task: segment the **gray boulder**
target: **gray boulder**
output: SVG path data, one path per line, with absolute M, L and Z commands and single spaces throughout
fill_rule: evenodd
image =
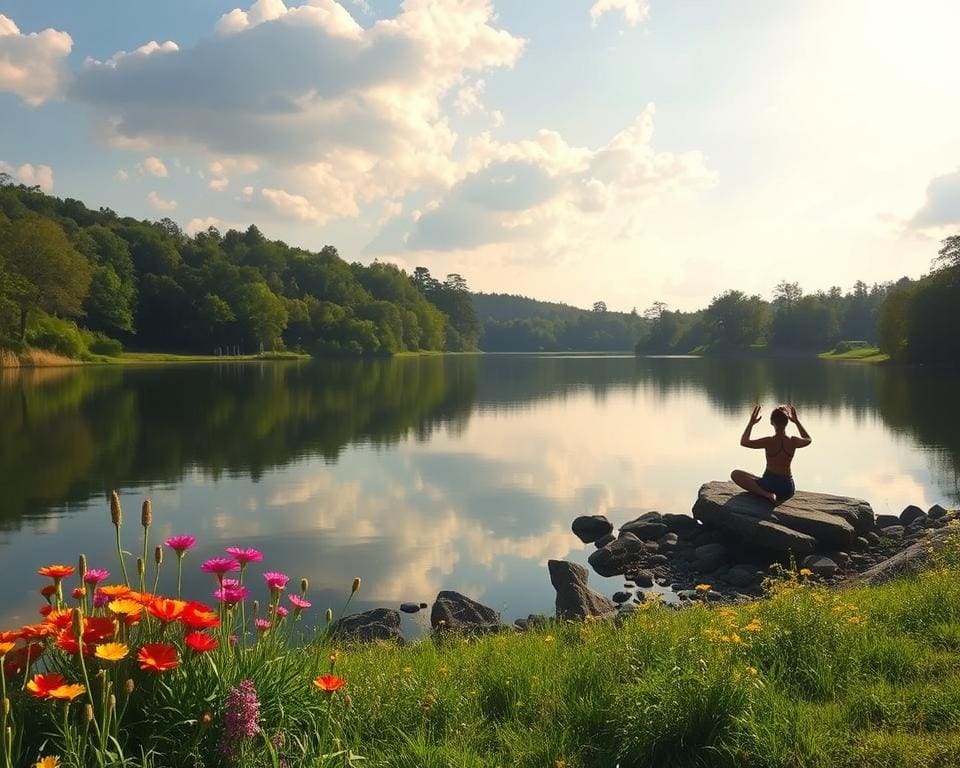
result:
M 900 513 L 899 520 L 904 526 L 909 525 L 915 521 L 926 517 L 926 513 L 922 509 L 915 505 L 909 505 Z
M 837 563 L 827 557 L 815 555 L 810 555 L 803 559 L 800 567 L 808 569 L 821 578 L 830 578 L 835 575 L 838 569 Z
M 598 575 L 608 577 L 624 574 L 629 566 L 647 552 L 642 542 L 633 536 L 628 536 L 614 541 L 602 548 L 596 550 L 589 556 L 588 561 L 591 566 Z
M 602 515 L 578 516 L 573 522 L 571 527 L 574 534 L 584 543 L 590 543 L 594 542 L 599 538 L 612 532 L 613 526 L 605 516 Z
M 618 538 L 613 533 L 609 533 L 597 539 L 594 543 L 596 548 L 599 549 L 605 546 Z
M 694 518 L 689 515 L 672 513 L 667 513 L 662 516 L 662 522 L 667 526 L 668 530 L 681 536 L 688 536 L 697 532 L 700 528 L 699 524 Z
M 899 517 L 895 515 L 885 514 L 881 514 L 876 516 L 876 528 L 881 529 L 892 526 L 902 525 Z
M 935 520 L 944 518 L 947 514 L 947 510 L 942 506 L 938 504 L 934 504 L 928 511 L 928 515 L 930 518 Z
M 556 613 L 560 619 L 584 619 L 589 616 L 594 617 L 608 616 L 616 610 L 615 604 L 604 596 L 590 589 L 587 585 L 589 574 L 586 568 L 578 564 L 560 560 L 548 560 L 548 567 L 551 583 L 556 591 Z
M 915 575 L 929 565 L 933 556 L 939 551 L 954 533 L 949 529 L 938 529 L 927 532 L 923 538 L 891 556 L 871 566 L 855 577 L 854 583 L 879 584 L 895 578 Z
M 628 522 L 620 526 L 620 533 L 621 537 L 626 533 L 631 533 L 643 540 L 655 541 L 668 532 L 668 527 L 661 521 L 662 517 L 657 513 L 652 513 L 658 515 L 654 519 L 648 512 L 648 516 L 642 516 L 634 520 Z
M 731 482 L 711 482 L 702 486 L 693 509 L 693 515 L 704 524 L 731 534 L 746 546 L 774 551 L 780 554 L 792 553 L 799 557 L 812 553 L 818 546 L 834 549 L 849 549 L 857 533 L 868 530 L 873 524 L 873 512 L 868 503 L 858 499 L 805 492 L 799 492 L 786 502 L 775 507 L 763 499 L 745 492 Z
M 401 621 L 399 612 L 391 609 L 378 608 L 340 618 L 334 625 L 333 636 L 338 639 L 362 642 L 387 641 L 402 642 L 402 637 L 400 631 Z
M 431 625 L 434 630 L 445 630 L 472 633 L 492 633 L 501 630 L 500 613 L 457 592 L 447 590 L 439 592 L 431 610 Z
M 642 588 L 651 588 L 654 584 L 654 576 L 652 572 L 648 570 L 640 570 L 635 574 L 634 579 L 636 585 Z

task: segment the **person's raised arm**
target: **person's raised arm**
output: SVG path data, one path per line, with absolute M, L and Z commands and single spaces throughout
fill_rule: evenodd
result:
M 761 420 L 760 415 L 760 406 L 756 405 L 753 409 L 747 425 L 741 437 L 740 446 L 751 448 L 761 448 L 765 446 L 765 439 L 752 439 L 751 434 L 753 426 Z
M 799 447 L 804 447 L 808 446 L 812 443 L 812 439 L 807 431 L 799 421 L 796 410 L 792 405 L 789 414 L 790 421 L 795 424 L 800 434 L 800 437 L 792 437 L 791 440 L 794 446 Z

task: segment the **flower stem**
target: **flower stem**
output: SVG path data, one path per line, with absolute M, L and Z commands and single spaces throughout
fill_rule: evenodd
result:
M 120 535 L 120 526 L 115 524 L 116 538 L 116 544 L 125 586 L 129 587 L 129 581 L 122 551 Z

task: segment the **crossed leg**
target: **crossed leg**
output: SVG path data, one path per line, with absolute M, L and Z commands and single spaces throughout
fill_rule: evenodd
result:
M 758 483 L 758 477 L 748 472 L 741 470 L 734 470 L 731 474 L 731 480 L 737 485 L 745 490 L 768 500 L 774 504 L 777 504 L 777 498 L 775 494 L 765 490 Z

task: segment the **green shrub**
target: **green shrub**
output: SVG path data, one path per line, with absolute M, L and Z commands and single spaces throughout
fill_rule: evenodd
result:
M 102 333 L 98 332 L 86 333 L 84 335 L 89 337 L 87 341 L 87 347 L 90 353 L 116 357 L 122 353 L 123 347 L 120 341 L 109 337 Z
M 81 332 L 73 322 L 46 315 L 42 315 L 33 319 L 26 332 L 26 342 L 28 346 L 53 352 L 74 359 L 79 359 L 85 355 L 87 349 Z

